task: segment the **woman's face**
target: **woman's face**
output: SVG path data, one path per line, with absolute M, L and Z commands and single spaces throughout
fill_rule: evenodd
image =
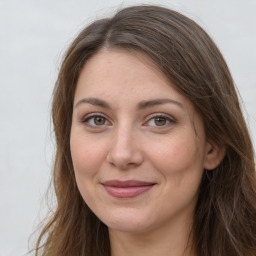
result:
M 190 102 L 173 88 L 169 81 L 160 73 L 148 57 L 142 54 L 119 50 L 105 50 L 98 53 L 89 60 L 83 68 L 80 75 L 75 93 L 73 115 L 70 141 L 71 145 L 71 152 L 77 184 L 83 199 L 95 214 L 112 230 L 131 232 L 141 232 L 153 230 L 162 227 L 168 227 L 177 223 L 187 223 L 192 220 L 193 212 L 197 200 L 199 186 L 204 168 L 208 168 L 211 163 L 212 146 L 208 143 L 206 139 L 202 120 Z

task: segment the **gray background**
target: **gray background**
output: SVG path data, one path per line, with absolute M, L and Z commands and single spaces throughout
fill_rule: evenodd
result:
M 159 4 L 176 9 L 198 22 L 213 38 L 222 52 L 231 70 L 234 79 L 244 101 L 244 111 L 255 143 L 256 137 L 256 75 L 256 13 L 256 0 L 250 0 L 206 0 L 132 1 L 110 0 L 106 1 L 90 0 L 0 0 L 0 256 L 11 256 L 24 255 L 28 248 L 28 238 L 46 211 L 46 205 L 43 199 L 50 179 L 53 149 L 52 128 L 50 124 L 50 108 L 51 94 L 58 70 L 61 57 L 69 44 L 81 28 L 93 20 L 112 13 L 119 8 L 138 3 L 152 3 Z

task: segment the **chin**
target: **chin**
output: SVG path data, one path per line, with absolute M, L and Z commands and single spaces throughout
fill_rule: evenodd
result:
M 116 230 L 122 232 L 130 232 L 134 233 L 138 232 L 142 232 L 149 229 L 151 225 L 149 221 L 149 217 L 145 214 L 140 214 L 133 212 L 127 212 L 127 209 L 126 212 L 120 211 L 116 212 L 112 215 L 107 218 L 101 218 L 101 220 L 105 223 L 108 228 L 112 230 Z
M 129 222 L 123 223 L 112 222 L 107 225 L 110 230 L 113 230 L 121 232 L 132 233 L 140 233 L 148 230 L 147 225 L 144 225 L 140 223 L 133 223 Z

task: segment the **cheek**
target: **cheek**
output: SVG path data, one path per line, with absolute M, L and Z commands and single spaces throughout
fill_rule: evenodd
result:
M 87 176 L 94 175 L 99 169 L 99 167 L 104 160 L 105 158 L 105 153 L 104 144 L 100 143 L 100 144 L 95 140 L 90 139 L 86 136 L 82 136 L 74 134 L 75 135 L 71 134 L 70 143 L 71 154 L 74 168 L 76 175 Z
M 196 139 L 194 135 L 188 136 L 183 136 L 167 139 L 159 143 L 155 147 L 151 147 L 150 156 L 151 161 L 155 166 L 157 168 L 161 171 L 166 175 L 173 175 L 177 174 L 180 175 L 187 172 L 201 172 L 203 168 L 203 159 L 204 157 L 203 152 L 200 148 Z
M 105 151 L 104 147 L 100 143 L 96 143 L 97 140 L 87 137 L 89 136 L 84 136 L 80 134 L 72 134 L 71 132 L 70 145 L 71 155 L 75 174 L 76 182 L 79 190 L 84 200 L 90 208 L 93 208 L 95 203 L 94 196 L 96 193 L 96 189 L 98 182 L 98 178 L 101 166 L 105 158 Z

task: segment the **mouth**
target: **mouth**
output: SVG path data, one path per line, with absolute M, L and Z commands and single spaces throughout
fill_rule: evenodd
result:
M 116 180 L 111 180 L 107 181 L 102 183 L 102 184 L 109 195 L 110 195 L 117 198 L 131 198 L 136 197 L 150 190 L 157 183 L 143 181 L 133 180 L 122 181 Z

